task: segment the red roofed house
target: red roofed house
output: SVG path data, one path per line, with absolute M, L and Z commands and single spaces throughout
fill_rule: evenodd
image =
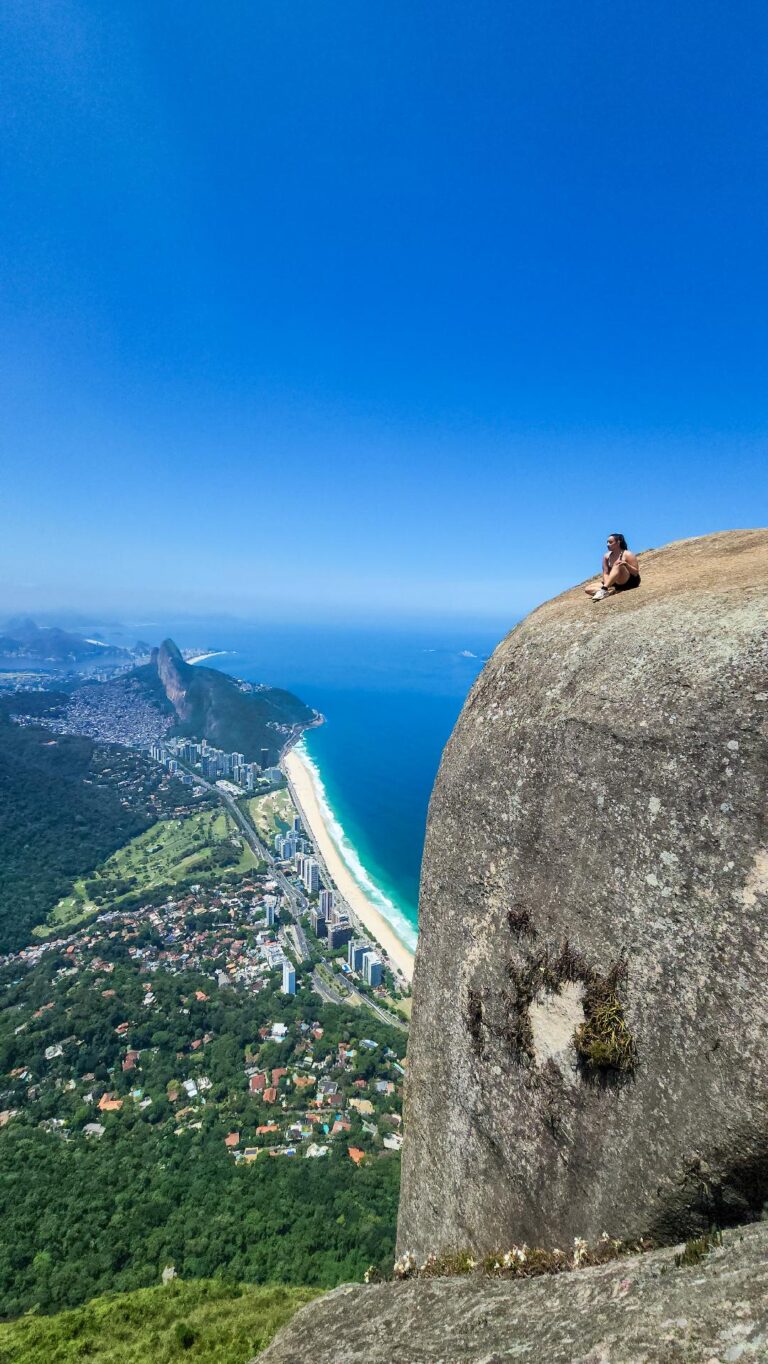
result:
M 119 1111 L 123 1105 L 123 1100 L 116 1098 L 112 1095 L 104 1093 L 99 1101 L 98 1107 L 101 1112 L 114 1111 Z
M 365 1158 L 365 1152 L 358 1148 L 351 1146 L 348 1149 L 349 1156 L 356 1165 L 360 1165 L 361 1161 Z
M 269 1087 L 263 1091 L 263 1097 L 264 1101 L 271 1104 L 277 1101 L 277 1089 L 274 1087 Z
M 351 1128 L 351 1124 L 347 1121 L 343 1119 L 337 1119 L 334 1123 L 331 1129 L 331 1134 L 336 1135 L 342 1132 L 348 1132 Z
M 266 1088 L 266 1073 L 262 1072 L 253 1075 L 250 1079 L 249 1086 L 251 1093 L 256 1093 L 264 1091 Z
M 201 990 L 197 990 L 195 993 L 195 999 L 199 1002 L 207 1002 L 209 997 Z
M 270 1133 L 279 1131 L 279 1126 L 274 1123 L 261 1125 L 256 1128 L 256 1135 L 265 1135 Z
M 272 1085 L 276 1087 L 279 1083 L 280 1079 L 288 1073 L 286 1068 L 274 1068 L 271 1073 Z
M 139 1051 L 129 1050 L 126 1055 L 122 1063 L 122 1068 L 123 1072 L 127 1072 L 132 1071 L 135 1067 L 140 1055 Z
M 232 1149 L 238 1145 L 240 1138 L 239 1132 L 230 1132 L 224 1139 L 225 1146 Z

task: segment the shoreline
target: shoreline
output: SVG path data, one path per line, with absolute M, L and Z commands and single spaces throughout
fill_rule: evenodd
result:
M 281 765 L 288 781 L 290 791 L 302 818 L 323 859 L 334 887 L 342 899 L 346 901 L 353 915 L 386 953 L 395 967 L 410 985 L 413 975 L 414 953 L 398 936 L 393 926 L 357 883 L 336 846 L 324 818 L 309 765 L 302 753 L 292 746 L 282 757 Z
M 225 650 L 217 650 L 203 653 L 187 659 L 185 659 L 185 662 L 191 665 L 197 664 L 213 657 L 222 656 L 230 651 Z

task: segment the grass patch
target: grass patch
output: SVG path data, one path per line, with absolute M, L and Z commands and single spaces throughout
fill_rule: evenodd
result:
M 585 1078 L 625 1079 L 633 1073 L 638 1061 L 637 1046 L 624 1017 L 624 1009 L 619 992 L 627 980 L 627 963 L 623 957 L 614 962 L 604 975 L 592 967 L 582 953 L 574 949 L 566 938 L 556 950 L 547 945 L 534 954 L 529 954 L 521 964 L 511 961 L 507 967 L 512 989 L 505 993 L 506 1017 L 504 1036 L 514 1057 L 525 1066 L 533 1064 L 533 1037 L 529 1011 L 532 1003 L 546 993 L 556 995 L 566 984 L 577 983 L 584 987 L 583 1003 L 584 1021 L 575 1031 L 573 1041 Z M 474 1041 L 477 1024 L 476 1010 L 469 1010 L 468 1025 Z
M 86 1359 L 93 1364 L 176 1364 L 181 1361 L 196 1361 L 201 1364 L 245 1364 L 263 1348 L 300 1307 L 317 1295 L 317 1289 L 234 1285 L 212 1280 L 182 1282 L 177 1280 L 167 1285 L 97 1298 L 83 1306 L 48 1317 L 29 1315 L 0 1325 L 0 1364 L 71 1364 Z
M 597 1073 L 611 1072 L 622 1075 L 629 1075 L 634 1071 L 637 1061 L 636 1045 L 624 1017 L 623 1007 L 612 982 L 607 978 L 598 978 L 586 987 L 584 998 L 585 1022 L 575 1031 L 574 1042 L 579 1059 L 588 1072 Z
M 71 926 L 104 907 L 118 907 L 123 899 L 166 885 L 173 885 L 194 876 L 202 882 L 223 869 L 245 873 L 257 865 L 257 860 L 227 812 L 220 809 L 208 809 L 186 816 L 158 822 L 116 852 L 90 877 L 76 880 L 72 893 L 58 902 L 48 919 L 44 930 L 59 926 Z
M 723 1241 L 722 1232 L 714 1228 L 712 1231 L 701 1236 L 687 1241 L 682 1251 L 675 1255 L 675 1265 L 679 1268 L 695 1266 L 701 1263 L 709 1254 L 711 1250 L 722 1245 Z
M 478 1256 L 467 1250 L 450 1250 L 438 1255 L 430 1255 L 420 1265 L 411 1253 L 403 1254 L 394 1266 L 394 1279 L 429 1278 L 473 1274 L 493 1277 L 514 1278 L 527 1278 L 558 1274 L 582 1268 L 600 1265 L 653 1250 L 655 1243 L 645 1238 L 629 1241 L 614 1239 L 605 1234 L 596 1244 L 590 1245 L 582 1238 L 575 1238 L 572 1251 L 566 1252 L 558 1248 L 552 1250 L 522 1245 L 516 1245 Z
M 285 832 L 292 827 L 296 811 L 288 790 L 284 788 L 263 795 L 250 798 L 247 803 L 248 811 L 260 837 L 271 845 L 276 834 Z

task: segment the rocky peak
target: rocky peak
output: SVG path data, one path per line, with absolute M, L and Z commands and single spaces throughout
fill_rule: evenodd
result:
M 159 648 L 152 651 L 151 664 L 155 667 L 168 699 L 182 722 L 191 719 L 192 707 L 188 697 L 188 675 L 191 670 L 174 641 L 166 638 Z
M 681 542 L 641 555 L 641 588 L 594 603 L 577 587 L 536 610 L 500 644 L 472 690 L 446 749 L 432 796 L 423 864 L 407 1090 L 398 1250 L 423 1257 L 458 1247 L 485 1251 L 511 1242 L 562 1246 L 579 1237 L 650 1235 L 665 1238 L 757 1216 L 768 1194 L 768 803 L 768 531 L 737 531 Z

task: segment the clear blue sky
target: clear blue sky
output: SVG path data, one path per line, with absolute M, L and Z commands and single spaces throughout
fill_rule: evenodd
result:
M 0 433 L 3 468 L 0 609 L 49 605 L 124 610 L 137 606 L 335 615 L 449 612 L 510 616 L 593 570 L 608 530 L 623 529 L 634 548 L 767 519 L 768 7 L 763 3 L 507 0 L 425 3 L 420 0 L 128 0 L 6 0 L 0 11 L 1 164 L 0 175 Z

